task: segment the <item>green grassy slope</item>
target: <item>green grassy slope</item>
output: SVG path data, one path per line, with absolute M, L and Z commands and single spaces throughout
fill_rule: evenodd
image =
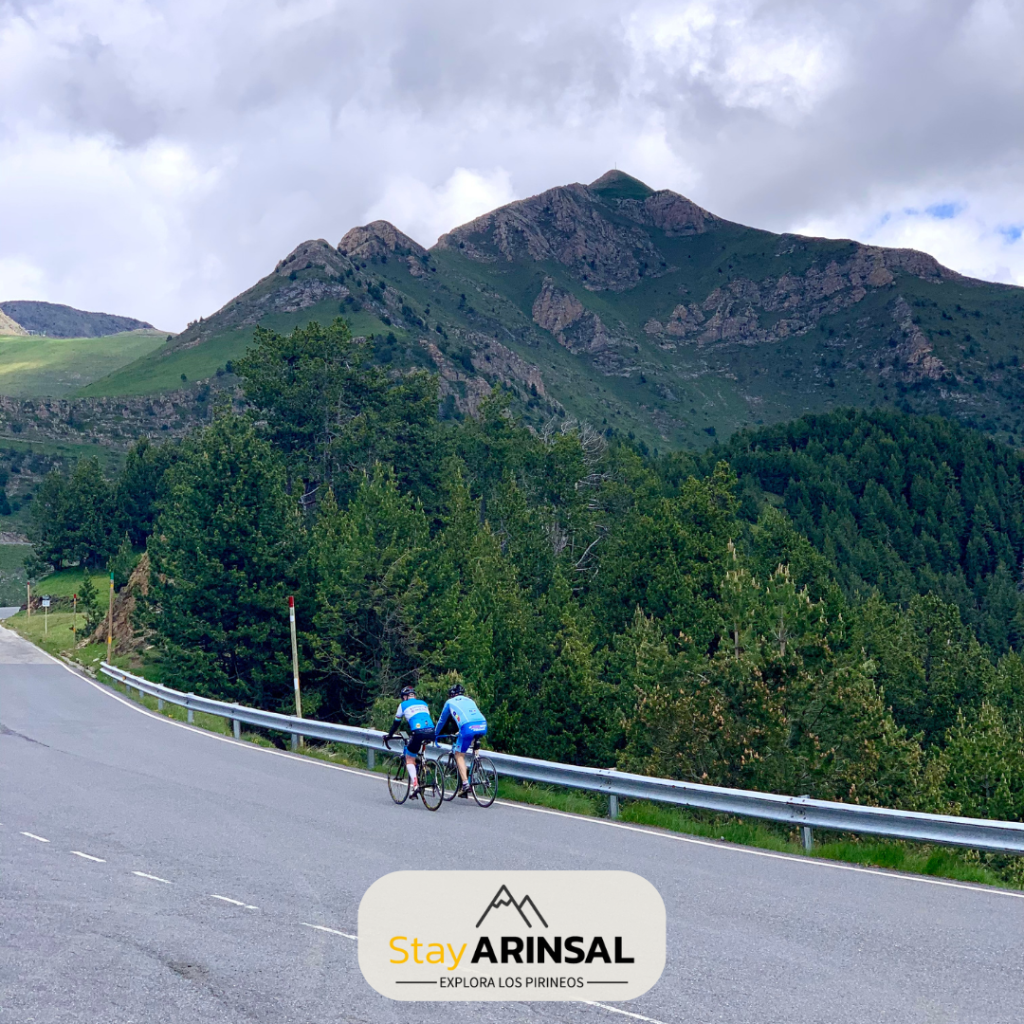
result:
M 150 330 L 139 330 L 100 337 L 56 338 L 37 336 L 0 336 L 0 394 L 18 397 L 64 397 L 82 386 L 146 355 L 165 343 L 166 334 Z
M 200 345 L 188 348 L 177 347 L 173 340 L 77 390 L 73 397 L 123 396 L 155 393 L 181 387 L 183 373 L 188 382 L 208 379 L 229 362 L 239 359 L 251 344 L 255 327 L 250 326 L 218 332 Z M 342 313 L 342 306 L 336 302 L 322 302 L 297 312 L 272 314 L 260 320 L 260 326 L 279 331 L 288 331 L 314 320 L 329 322 Z M 365 335 L 390 330 L 383 322 L 371 314 L 348 312 L 346 318 L 355 333 Z

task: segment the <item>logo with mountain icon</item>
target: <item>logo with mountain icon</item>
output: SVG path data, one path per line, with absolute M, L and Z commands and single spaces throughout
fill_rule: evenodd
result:
M 503 884 L 492 899 L 476 924 L 476 928 L 479 928 L 490 912 L 505 907 L 514 907 L 527 926 L 532 928 L 533 924 L 524 909 L 528 904 L 530 910 L 545 928 L 548 928 L 547 922 L 529 895 L 525 895 L 521 900 L 517 901 L 507 887 Z

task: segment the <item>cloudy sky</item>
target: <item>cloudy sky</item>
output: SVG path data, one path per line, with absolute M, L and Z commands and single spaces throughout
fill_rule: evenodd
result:
M 457 0 L 362 2 L 335 0 L 0 0 L 0 300 L 33 298 L 135 316 L 173 331 L 221 306 L 307 237 L 337 241 L 350 226 L 385 217 L 428 246 L 440 233 L 494 206 L 570 181 L 590 181 L 615 164 L 658 188 L 673 188 L 720 215 L 752 225 L 924 249 L 963 273 L 1024 285 L 1024 6 L 1017 0 L 722 0 L 694 3 L 659 0 Z

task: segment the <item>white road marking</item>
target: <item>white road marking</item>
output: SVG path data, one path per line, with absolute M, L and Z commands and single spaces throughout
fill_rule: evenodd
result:
M 357 941 L 357 936 L 333 929 L 325 926 L 313 924 L 305 922 L 301 922 L 303 926 L 316 930 L 336 935 Z
M 860 867 L 813 857 L 802 857 L 778 853 L 722 842 L 714 842 L 668 832 L 644 828 L 606 819 L 570 814 L 532 805 L 505 801 L 496 801 L 500 805 L 537 813 L 544 813 L 607 827 L 611 827 L 724 851 L 785 861 L 799 865 L 868 874 L 882 878 L 966 890 L 971 892 L 1024 899 L 1024 892 L 1014 892 L 998 888 L 948 881 L 911 874 Z M 235 747 L 286 758 L 307 765 L 330 769 L 382 782 L 387 778 L 381 774 L 334 764 L 284 751 L 266 748 L 217 734 L 159 715 L 132 701 L 123 698 L 105 686 L 77 672 L 69 665 L 45 652 L 41 652 L 81 681 L 85 682 L 100 692 L 137 712 L 167 724 L 186 729 L 192 734 L 231 744 Z
M 640 1021 L 649 1022 L 649 1024 L 663 1024 L 665 1023 L 652 1018 L 597 1002 L 589 1001 L 583 1001 L 588 1005 L 599 1007 L 610 1012 L 617 1013 Z
M 132 873 L 137 876 L 143 878 L 159 882 L 165 884 L 172 884 L 170 881 L 157 876 L 139 871 L 133 871 Z
M 682 835 L 581 815 L 576 815 L 540 807 L 506 801 L 498 801 L 504 806 L 558 816 L 690 844 L 720 850 L 838 870 L 862 873 L 884 878 L 939 886 L 1024 899 L 1024 892 L 1017 892 L 901 873 L 861 867 L 820 858 L 805 858 L 751 848 L 724 842 L 714 842 Z
M 45 838 L 23 830 L 20 834 L 27 837 L 37 841 L 45 843 L 49 843 L 51 841 Z
M 258 910 L 259 908 L 231 898 L 215 894 L 210 894 L 210 897 L 245 909 Z
M 72 854 L 81 858 L 98 863 L 107 863 L 104 859 L 93 856 L 80 851 L 71 851 Z

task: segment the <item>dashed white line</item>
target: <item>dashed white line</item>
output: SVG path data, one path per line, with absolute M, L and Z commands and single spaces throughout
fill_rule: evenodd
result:
M 324 926 L 305 922 L 301 922 L 303 926 L 316 930 L 344 937 L 353 940 L 358 940 L 357 936 Z
M 107 863 L 104 859 L 93 856 L 80 851 L 69 851 L 74 855 L 87 860 L 99 863 Z
M 165 884 L 172 884 L 170 881 L 154 875 L 139 871 L 133 871 L 132 873 L 137 876 L 143 878 L 159 882 Z
M 20 834 L 27 837 L 37 841 L 45 843 L 49 843 L 51 841 L 45 838 L 23 830 Z
M 259 908 L 231 898 L 215 894 L 210 894 L 211 898 L 225 902 L 245 909 L 258 910 Z
M 599 1007 L 607 1011 L 620 1014 L 634 1019 L 646 1022 L 649 1024 L 663 1024 L 665 1023 L 652 1018 L 597 1002 L 589 1001 L 585 1001 L 587 1005 Z

